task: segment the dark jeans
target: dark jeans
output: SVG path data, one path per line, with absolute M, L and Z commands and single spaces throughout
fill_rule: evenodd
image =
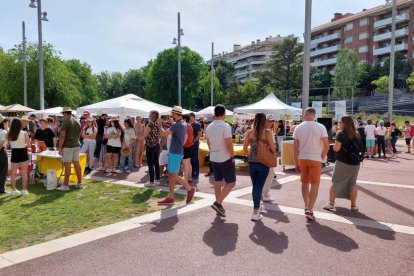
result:
M 384 156 L 384 157 L 386 156 L 385 147 L 385 137 L 383 136 L 377 136 L 377 147 L 378 155 L 381 156 L 381 148 Z
M 5 191 L 5 183 L 7 178 L 8 166 L 8 159 L 6 151 L 3 149 L 1 149 L 0 152 L 0 193 L 4 193 Z
M 398 137 L 391 137 L 391 143 L 393 151 L 393 153 L 397 153 L 396 147 L 396 143 L 398 139 Z
M 269 168 L 265 166 L 260 163 L 256 163 L 252 162 L 253 163 L 249 163 L 249 171 L 253 186 L 252 189 L 252 198 L 253 196 L 254 209 L 258 209 L 260 206 L 260 202 L 261 200 L 263 187 L 268 176 L 269 172 Z
M 97 136 L 96 139 L 96 146 L 94 154 L 95 158 L 100 158 L 100 154 L 102 145 L 104 138 L 103 140 L 103 136 Z
M 191 154 L 191 158 L 192 174 L 192 178 L 194 179 L 198 179 L 199 177 L 199 161 L 198 157 L 199 147 L 199 142 L 195 142 L 197 143 L 194 143 L 193 150 Z
M 150 177 L 150 182 L 154 182 L 154 178 L 159 181 L 160 177 L 159 157 L 159 145 L 155 145 L 157 146 L 151 147 L 146 146 L 146 155 L 148 166 Z M 155 170 L 155 174 L 154 176 L 154 172 Z

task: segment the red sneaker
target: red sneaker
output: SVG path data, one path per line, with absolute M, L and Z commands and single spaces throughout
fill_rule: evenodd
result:
M 187 191 L 187 195 L 186 202 L 187 204 L 191 202 L 194 196 L 196 189 L 193 187 L 192 186 L 191 190 Z
M 168 197 L 163 200 L 157 202 L 159 206 L 160 205 L 174 205 L 175 201 L 173 198 L 170 198 Z

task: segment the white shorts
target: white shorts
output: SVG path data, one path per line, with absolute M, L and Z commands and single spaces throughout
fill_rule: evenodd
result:
M 159 165 L 167 165 L 168 163 L 168 151 L 166 150 L 162 150 L 159 157 Z
M 64 163 L 77 162 L 79 161 L 80 147 L 77 147 L 73 148 L 63 148 L 62 153 L 62 158 Z

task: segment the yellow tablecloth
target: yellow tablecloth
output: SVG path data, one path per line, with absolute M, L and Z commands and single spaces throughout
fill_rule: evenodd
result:
M 201 141 L 199 145 L 199 150 L 198 154 L 199 162 L 200 166 L 205 165 L 205 158 L 207 154 L 209 151 L 207 143 L 203 141 Z M 243 145 L 236 144 L 238 145 L 233 145 L 234 153 L 237 155 L 243 155 Z
M 57 156 L 51 155 L 44 155 L 40 153 L 40 154 L 37 155 L 37 164 L 39 172 L 45 175 L 47 174 L 47 170 L 50 169 L 55 169 L 58 179 L 64 176 L 65 174 L 64 166 L 62 161 L 62 157 L 58 155 Z M 83 178 L 83 173 L 85 169 L 87 159 L 86 154 L 82 153 L 81 152 L 79 163 L 80 163 L 82 176 Z M 70 181 L 73 182 L 77 182 L 77 178 L 75 169 L 73 165 L 73 163 L 71 167 L 71 172 Z

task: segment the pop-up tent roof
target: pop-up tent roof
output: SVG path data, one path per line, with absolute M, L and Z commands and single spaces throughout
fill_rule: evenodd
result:
M 172 108 L 149 101 L 137 96 L 133 94 L 129 94 L 120 97 L 107 100 L 86 106 L 80 107 L 76 110 L 78 114 L 82 114 L 86 110 L 91 113 L 98 114 L 106 113 L 107 114 L 116 114 L 122 118 L 126 118 L 128 116 L 148 116 L 149 112 L 153 110 L 157 110 L 161 114 L 168 114 Z M 191 111 L 183 109 L 183 113 L 191 112 Z
M 214 116 L 214 110 L 215 106 L 209 106 L 195 113 L 197 119 L 198 118 L 210 118 Z M 233 116 L 233 112 L 229 110 L 226 109 L 226 117 L 231 116 Z
M 236 108 L 233 111 L 236 113 L 253 114 L 257 113 L 262 112 L 266 114 L 271 114 L 276 116 L 285 115 L 298 115 L 302 114 L 302 109 L 290 106 L 284 103 L 280 100 L 272 93 L 271 93 L 263 99 L 258 102 L 248 105 Z
M 51 108 L 35 111 L 37 112 L 29 112 L 29 116 L 30 114 L 34 114 L 38 117 L 42 118 L 50 116 L 60 116 L 62 115 L 63 107 L 53 107 L 55 108 Z M 74 112 L 72 113 L 76 115 L 76 112 Z
M 37 111 L 33 109 L 19 104 L 11 104 L 13 105 L 6 106 L 2 108 L 1 108 L 0 112 L 8 113 L 25 112 L 32 112 Z

